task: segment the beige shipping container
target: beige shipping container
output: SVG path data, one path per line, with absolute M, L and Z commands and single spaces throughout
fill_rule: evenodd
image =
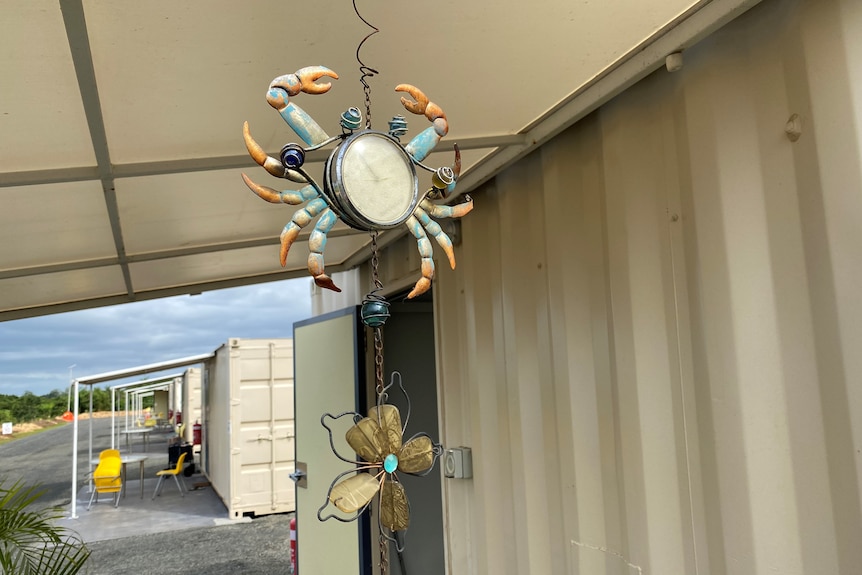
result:
M 226 506 L 231 517 L 288 512 L 295 510 L 294 484 L 289 477 L 294 469 L 293 348 L 292 339 L 232 339 L 215 351 L 215 356 L 204 364 L 202 391 L 203 406 L 201 464 L 203 471 Z

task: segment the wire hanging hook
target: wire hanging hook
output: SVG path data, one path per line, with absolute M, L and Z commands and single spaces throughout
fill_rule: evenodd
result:
M 365 42 L 372 36 L 381 31 L 361 15 L 356 4 L 356 0 L 352 0 L 354 10 L 358 18 L 369 27 L 373 30 L 363 38 L 358 45 L 356 51 L 356 59 L 360 66 L 359 70 L 361 73 L 360 82 L 363 86 L 365 95 L 366 113 L 366 129 L 371 129 L 371 87 L 366 79 L 378 74 L 377 70 L 366 65 L 360 57 L 360 51 Z

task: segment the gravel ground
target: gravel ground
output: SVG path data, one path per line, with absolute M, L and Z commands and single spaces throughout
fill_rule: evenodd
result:
M 280 514 L 255 518 L 251 522 L 87 543 L 92 554 L 83 572 L 92 575 L 150 574 L 171 575 L 285 575 L 289 573 L 289 522 L 292 515 Z M 28 484 L 39 483 L 46 492 L 40 502 L 44 507 L 69 505 L 71 499 L 72 447 L 72 428 L 69 424 L 27 437 L 0 443 L 0 479 L 6 479 L 8 485 L 19 478 Z M 163 451 L 166 457 L 152 457 L 147 461 L 145 472 L 149 477 L 167 466 L 167 456 L 162 437 L 154 436 L 148 451 L 153 454 Z M 79 425 L 79 482 L 87 472 L 89 421 L 81 421 Z M 93 424 L 94 446 L 110 445 L 110 419 L 94 419 Z
M 88 544 L 92 554 L 88 562 L 89 575 L 147 574 L 172 575 L 284 575 L 289 573 L 289 515 L 281 514 L 256 518 L 252 522 L 177 532 L 163 533 L 131 538 L 102 541 Z

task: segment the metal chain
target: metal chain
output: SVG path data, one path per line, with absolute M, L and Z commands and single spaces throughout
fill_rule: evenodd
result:
M 384 372 L 383 367 L 384 353 L 383 336 L 381 327 L 374 328 L 375 369 L 376 392 L 379 398 L 383 394 L 384 388 Z M 374 287 L 374 291 L 381 290 L 383 285 L 379 278 L 379 259 L 377 239 L 378 233 L 376 230 L 371 236 L 371 247 L 372 255 L 371 259 L 372 277 Z
M 379 259 L 377 239 L 379 232 L 375 230 L 371 235 L 371 253 L 372 279 L 374 284 L 375 290 L 382 290 L 383 285 L 379 278 Z
M 388 551 L 388 541 L 386 537 L 381 533 L 379 537 L 380 563 L 380 575 L 387 575 L 389 570 Z
M 365 95 L 366 117 L 366 129 L 371 129 L 371 87 L 367 82 L 363 82 L 363 86 Z
M 383 342 L 382 329 L 378 327 L 374 329 L 375 364 L 375 370 L 376 392 L 379 398 L 384 392 L 384 381 L 383 358 Z

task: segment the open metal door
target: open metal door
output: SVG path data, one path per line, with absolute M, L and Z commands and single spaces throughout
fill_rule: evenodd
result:
M 431 301 L 408 301 L 394 301 L 390 306 L 390 316 L 385 326 L 386 350 L 385 368 L 388 378 L 394 370 L 400 373 L 411 401 L 409 422 L 405 437 L 409 437 L 418 432 L 426 432 L 435 440 L 439 439 L 437 383 L 436 373 L 433 306 Z M 434 471 L 422 478 L 400 473 L 399 478 L 409 498 L 411 519 L 409 530 L 401 536 L 407 544 L 400 557 L 394 545 L 390 545 L 390 575 L 414 575 L 424 573 L 445 574 L 443 512 L 441 474 L 436 465 Z M 392 390 L 387 401 L 398 407 L 403 417 L 409 409 L 406 400 L 400 392 Z M 403 299 L 396 296 L 393 300 Z
M 365 412 L 364 388 L 365 370 L 362 340 L 363 328 L 359 318 L 359 307 L 354 307 L 317 317 L 294 324 L 294 354 L 296 449 L 296 464 L 297 570 L 302 575 L 371 575 L 368 519 L 364 517 L 352 524 L 331 520 L 321 523 L 316 512 L 326 500 L 326 494 L 331 481 L 349 467 L 332 453 L 327 432 L 320 423 L 323 413 L 339 414 L 348 411 Z M 353 453 L 341 434 L 333 434 L 336 448 L 343 454 Z

